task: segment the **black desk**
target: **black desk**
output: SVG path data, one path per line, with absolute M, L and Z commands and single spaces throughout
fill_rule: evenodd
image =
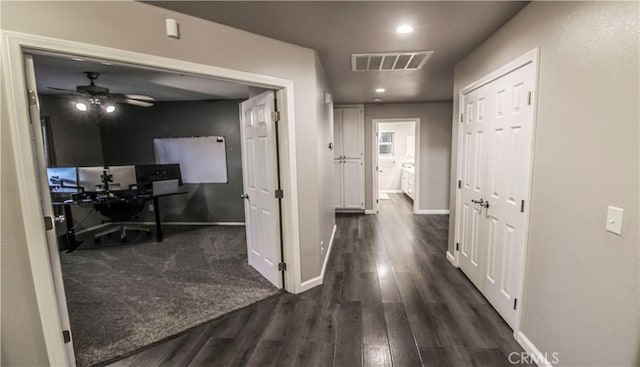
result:
M 63 206 L 67 232 L 64 235 L 65 241 L 68 248 L 68 252 L 71 252 L 78 248 L 83 242 L 76 239 L 71 206 L 80 203 L 72 200 L 67 200 L 63 201 L 54 201 L 53 206 Z M 156 242 L 163 242 L 163 237 L 160 214 L 159 198 L 164 197 L 186 194 L 188 192 L 175 192 L 158 195 L 146 194 L 139 194 L 136 197 L 145 201 L 153 201 L 154 214 L 155 218 L 156 236 Z M 108 201 L 92 201 L 88 200 L 81 202 L 87 204 L 103 204 Z

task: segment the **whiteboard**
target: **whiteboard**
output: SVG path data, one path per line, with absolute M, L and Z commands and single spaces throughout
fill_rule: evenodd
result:
M 221 136 L 207 136 L 199 137 L 154 138 L 154 147 L 156 164 L 171 164 L 180 163 L 182 178 L 184 183 L 228 183 L 225 139 Z

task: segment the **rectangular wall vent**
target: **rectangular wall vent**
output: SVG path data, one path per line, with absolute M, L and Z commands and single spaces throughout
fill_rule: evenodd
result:
M 433 53 L 433 51 L 418 51 L 414 52 L 377 53 L 357 54 L 351 54 L 352 71 L 385 71 L 408 70 L 421 70 Z

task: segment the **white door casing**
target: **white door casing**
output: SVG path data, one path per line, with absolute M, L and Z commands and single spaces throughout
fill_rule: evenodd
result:
M 534 98 L 536 85 L 537 49 L 488 76 L 472 88 L 465 88 L 461 94 L 460 111 L 462 115 L 461 123 L 459 169 L 461 184 L 459 194 L 456 230 L 460 246 L 457 253 L 458 265 L 511 327 L 517 330 L 520 307 L 516 303 L 521 296 L 524 277 L 528 220 L 530 189 L 532 169 L 533 133 L 535 119 Z
M 36 81 L 33 57 L 25 53 L 24 58 L 25 74 L 27 86 L 29 90 L 29 110 L 31 125 L 32 142 L 34 150 L 34 154 L 36 167 L 36 175 L 39 187 L 39 199 L 41 203 L 43 217 L 48 218 L 53 221 L 54 215 L 49 185 L 47 180 L 46 165 L 44 159 L 44 143 Z M 64 343 L 67 362 L 69 366 L 75 366 L 75 357 L 63 278 L 58 245 L 58 238 L 54 222 L 52 228 L 46 231 L 46 239 L 56 295 L 56 299 L 59 312 L 59 321 L 63 332 L 67 332 L 69 336 L 69 340 Z
M 278 201 L 275 194 L 277 187 L 277 163 L 276 138 L 272 113 L 275 109 L 275 99 L 273 91 L 268 91 L 241 103 L 241 132 L 243 167 L 243 181 L 245 196 L 245 216 L 247 243 L 248 263 L 279 289 L 283 287 L 282 274 L 277 268 L 281 258 L 280 243 Z

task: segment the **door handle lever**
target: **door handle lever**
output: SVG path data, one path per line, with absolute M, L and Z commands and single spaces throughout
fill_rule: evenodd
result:
M 483 201 L 485 200 L 481 198 L 478 202 L 478 200 L 471 200 L 472 203 L 478 204 L 482 207 L 489 208 L 490 205 L 488 201 Z

